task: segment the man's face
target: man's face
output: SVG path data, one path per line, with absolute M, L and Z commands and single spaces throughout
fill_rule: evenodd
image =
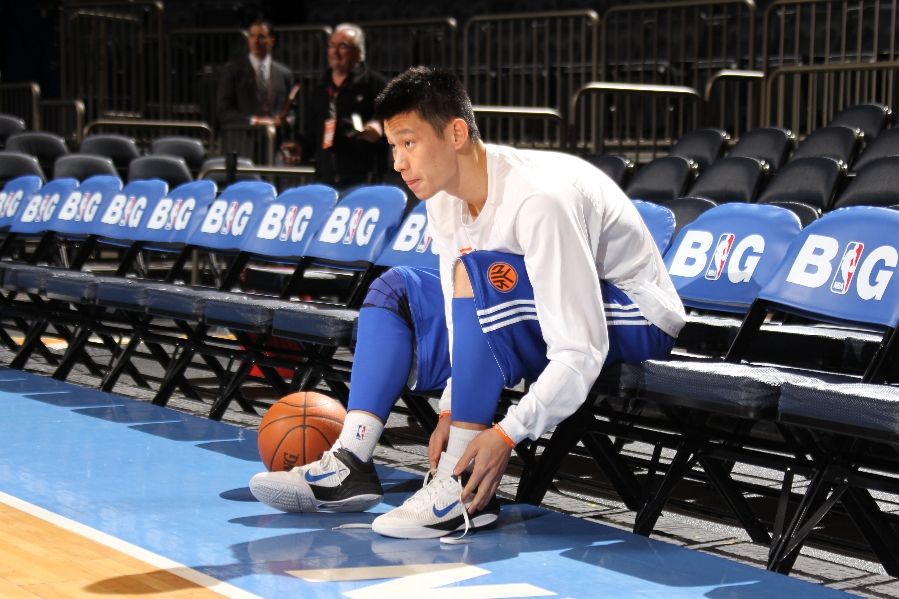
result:
M 419 199 L 427 199 L 453 185 L 456 178 L 456 152 L 453 141 L 452 127 L 448 124 L 441 135 L 437 134 L 431 124 L 422 119 L 416 111 L 397 114 L 384 122 L 385 135 L 392 149 L 394 161 L 394 169 L 399 172 L 409 188 Z
M 263 60 L 270 52 L 274 43 L 274 39 L 267 27 L 259 25 L 252 25 L 248 31 L 248 45 L 250 53 Z
M 359 50 L 357 46 L 356 33 L 355 31 L 343 29 L 333 33 L 330 39 L 328 47 L 328 59 L 329 67 L 333 70 L 342 73 L 347 73 L 351 71 L 359 61 Z

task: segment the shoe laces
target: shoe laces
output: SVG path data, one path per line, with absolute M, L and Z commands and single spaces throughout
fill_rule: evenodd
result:
M 434 503 L 435 499 L 449 487 L 452 487 L 462 509 L 462 514 L 465 525 L 462 534 L 456 537 L 441 537 L 440 542 L 444 544 L 453 544 L 468 543 L 469 539 L 463 540 L 471 528 L 471 523 L 467 507 L 462 501 L 463 488 L 459 480 L 455 477 L 437 475 L 435 470 L 426 472 L 422 489 L 407 499 L 404 505 L 414 510 L 430 508 Z
M 333 470 L 338 471 L 346 466 L 335 456 L 335 451 L 342 447 L 338 441 L 329 449 L 324 451 L 320 459 L 312 463 L 305 466 L 295 466 L 292 470 L 299 473 L 303 473 L 308 468 L 315 466 L 320 471 Z

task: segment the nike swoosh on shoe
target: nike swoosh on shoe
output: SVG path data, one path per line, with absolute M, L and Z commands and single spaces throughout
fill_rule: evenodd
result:
M 451 511 L 451 510 L 460 502 L 456 501 L 452 503 L 441 509 L 438 509 L 436 505 L 433 506 L 432 509 L 434 515 L 439 518 L 443 517 Z
M 337 472 L 335 471 L 328 472 L 316 475 L 311 473 L 312 472 L 308 471 L 304 475 L 305 480 L 310 483 L 314 483 L 334 475 Z

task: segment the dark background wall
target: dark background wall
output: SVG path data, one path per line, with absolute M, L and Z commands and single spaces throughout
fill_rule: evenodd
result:
M 408 0 L 253 0 L 240 1 L 205 0 L 168 0 L 165 4 L 166 27 L 243 27 L 258 17 L 267 18 L 276 25 L 333 24 L 345 21 L 364 21 L 441 16 L 454 16 L 462 26 L 469 17 L 480 14 L 589 8 L 601 14 L 612 5 L 633 3 L 626 0 L 426 0 L 417 2 Z M 44 98 L 59 97 L 60 86 L 59 27 L 61 0 L 0 0 L 0 82 L 38 81 Z M 756 0 L 759 14 L 774 0 Z

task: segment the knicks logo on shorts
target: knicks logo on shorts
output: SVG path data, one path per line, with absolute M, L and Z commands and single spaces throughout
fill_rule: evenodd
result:
M 514 289 L 518 281 L 518 275 L 516 271 L 510 264 L 503 262 L 497 262 L 490 265 L 487 270 L 488 279 L 493 287 L 502 293 L 506 293 Z

